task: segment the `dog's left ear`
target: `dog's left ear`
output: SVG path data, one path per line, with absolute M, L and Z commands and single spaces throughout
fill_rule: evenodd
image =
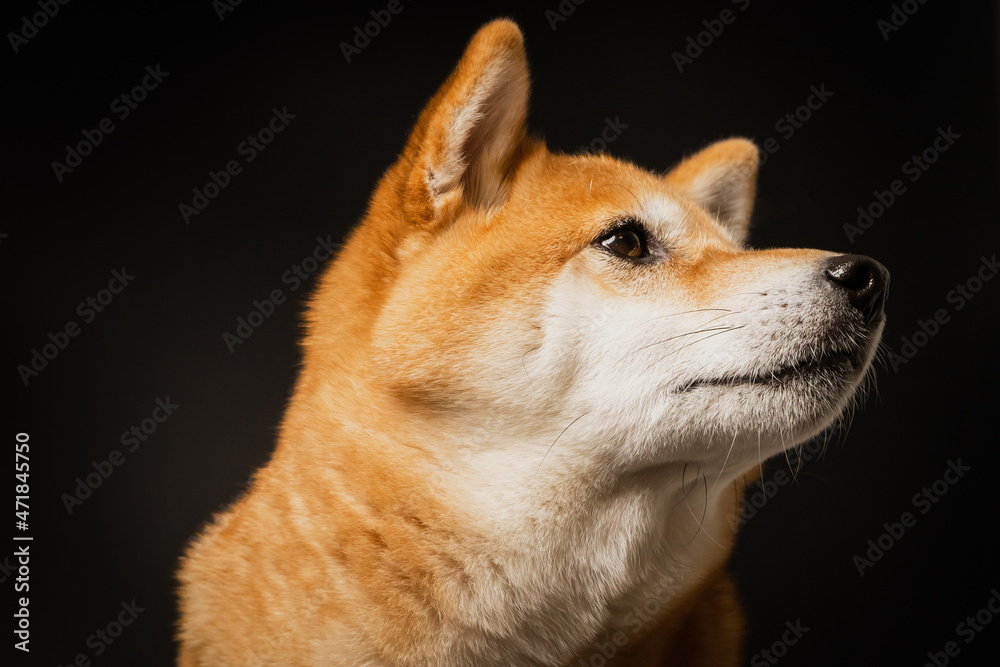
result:
M 684 160 L 666 175 L 666 181 L 684 195 L 713 214 L 738 242 L 743 242 L 747 235 L 754 202 L 759 161 L 759 151 L 754 143 L 746 139 L 734 138 L 714 143 Z
M 412 216 L 426 220 L 435 218 L 444 205 L 459 198 L 473 207 L 487 209 L 497 206 L 506 199 L 508 178 L 514 167 L 524 138 L 529 88 L 529 76 L 522 35 L 516 24 L 507 20 L 496 20 L 481 28 L 472 39 L 457 67 L 423 111 L 411 135 L 398 166 L 407 170 L 407 207 Z

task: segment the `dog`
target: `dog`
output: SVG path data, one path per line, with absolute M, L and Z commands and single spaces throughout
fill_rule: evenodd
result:
M 713 143 L 660 175 L 603 154 L 556 154 L 525 131 L 530 78 L 521 33 L 513 22 L 497 19 L 474 35 L 456 68 L 423 110 L 398 160 L 379 181 L 363 219 L 325 272 L 309 303 L 301 368 L 272 459 L 256 474 L 247 493 L 208 525 L 187 549 L 180 568 L 179 665 L 425 666 L 594 665 L 740 665 L 744 620 L 726 564 L 735 537 L 728 521 L 762 461 L 822 433 L 845 411 L 868 373 L 883 328 L 888 272 L 870 257 L 801 249 L 750 250 L 744 245 L 755 197 L 758 148 L 738 137 Z

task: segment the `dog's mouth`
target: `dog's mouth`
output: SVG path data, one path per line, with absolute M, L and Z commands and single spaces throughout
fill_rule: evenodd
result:
M 693 380 L 678 387 L 674 392 L 679 393 L 689 392 L 702 387 L 731 387 L 749 385 L 780 387 L 801 381 L 814 380 L 818 377 L 833 378 L 840 377 L 845 379 L 853 376 L 863 370 L 865 365 L 865 350 L 859 349 L 849 352 L 834 352 L 802 359 L 767 370 L 745 374 L 737 374 Z

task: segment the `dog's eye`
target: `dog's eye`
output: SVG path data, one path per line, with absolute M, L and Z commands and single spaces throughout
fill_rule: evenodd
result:
M 621 257 L 633 259 L 638 259 L 648 256 L 647 240 L 644 231 L 632 225 L 626 224 L 610 231 L 597 238 L 596 242 L 609 251 Z

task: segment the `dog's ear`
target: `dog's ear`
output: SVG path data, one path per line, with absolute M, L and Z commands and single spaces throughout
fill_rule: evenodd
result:
M 748 139 L 734 138 L 712 144 L 684 160 L 666 175 L 667 182 L 687 197 L 713 214 L 738 242 L 743 242 L 747 235 L 754 202 L 759 161 L 758 147 Z
M 507 20 L 496 20 L 481 28 L 471 40 L 456 68 L 421 114 L 397 166 L 406 170 L 406 206 L 409 215 L 426 220 L 434 219 L 446 203 L 460 200 L 476 208 L 487 209 L 497 206 L 506 200 L 508 181 L 524 139 L 529 87 L 529 76 L 522 35 L 516 24 Z

